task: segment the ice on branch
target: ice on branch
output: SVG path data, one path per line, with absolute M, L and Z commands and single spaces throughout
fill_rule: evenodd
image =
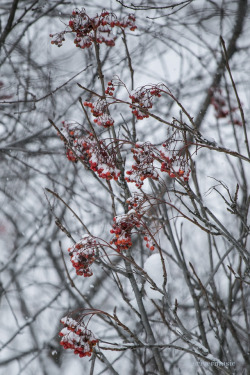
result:
M 89 277 L 93 275 L 93 273 L 90 267 L 94 261 L 95 260 L 96 252 L 98 245 L 97 241 L 92 237 L 89 235 L 84 235 L 83 238 L 72 247 L 68 249 L 68 250 L 71 260 L 73 266 L 76 270 L 77 275 L 83 276 L 85 277 Z
M 66 349 L 70 349 L 74 350 L 74 354 L 79 355 L 79 357 L 86 357 L 86 356 L 90 357 L 92 354 L 94 346 L 98 343 L 99 340 L 95 338 L 95 337 L 91 331 L 87 329 L 83 322 L 79 322 L 69 317 L 63 317 L 60 322 L 64 325 L 64 328 L 60 331 L 59 335 L 61 338 L 60 344 Z
M 136 20 L 134 15 L 130 14 L 119 20 L 116 15 L 110 12 L 103 10 L 101 14 L 94 17 L 89 17 L 84 8 L 73 10 L 72 14 L 69 21 L 68 25 L 65 30 L 59 33 L 49 35 L 53 38 L 51 43 L 57 45 L 58 47 L 62 46 L 62 42 L 65 40 L 64 35 L 68 33 L 72 33 L 75 34 L 74 42 L 76 46 L 83 49 L 88 48 L 94 43 L 102 44 L 103 43 L 112 48 L 115 45 L 116 35 L 114 35 L 113 30 L 116 27 L 123 29 L 128 28 L 133 31 L 138 27 L 134 24 Z

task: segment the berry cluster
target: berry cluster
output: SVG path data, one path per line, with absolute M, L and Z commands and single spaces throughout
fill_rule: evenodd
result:
M 63 317 L 60 322 L 64 325 L 64 328 L 60 331 L 59 335 L 61 338 L 60 344 L 66 349 L 70 349 L 74 350 L 74 354 L 79 355 L 79 357 L 90 357 L 93 351 L 93 347 L 98 343 L 98 339 L 96 339 L 91 331 L 86 328 L 83 322 L 78 322 L 74 319 L 67 317 Z
M 110 230 L 110 233 L 115 234 L 115 236 L 110 242 L 110 244 L 114 244 L 116 247 L 118 252 L 125 250 L 132 246 L 131 233 L 133 228 L 135 227 L 139 228 L 141 226 L 141 222 L 140 220 L 142 215 L 139 214 L 139 213 L 132 209 L 126 214 L 119 215 L 115 217 L 114 217 L 113 221 L 114 219 L 113 229 Z
M 130 14 L 126 16 L 125 16 L 118 26 L 119 26 L 123 28 L 130 27 L 128 28 L 132 31 L 136 30 L 137 26 L 135 24 L 136 18 L 134 14 Z
M 229 118 L 231 113 L 232 120 L 234 125 L 242 126 L 242 122 L 237 112 L 238 108 L 237 104 L 234 100 L 230 98 L 230 101 L 234 104 L 231 106 L 229 106 L 225 99 L 221 89 L 217 87 L 217 89 L 212 90 L 211 104 L 213 105 L 215 112 L 215 117 L 218 119 L 224 119 Z
M 76 123 L 77 122 L 62 121 L 62 123 L 63 127 L 62 127 L 61 131 L 64 137 L 67 138 L 68 141 L 74 141 L 78 138 L 79 138 L 85 134 L 86 134 L 86 129 L 82 126 L 81 125 Z
M 67 148 L 66 151 L 66 155 L 69 161 L 76 163 L 78 160 L 78 159 L 75 155 L 72 150 Z
M 189 181 L 190 169 L 187 167 L 183 154 L 178 152 L 172 151 L 170 157 L 169 148 L 169 142 L 167 143 L 163 143 L 162 146 L 163 147 L 161 151 L 160 150 L 161 159 L 163 159 L 161 163 L 161 172 L 167 172 L 171 179 L 172 178 L 181 178 L 185 181 Z M 176 141 L 173 142 L 177 143 Z
M 93 274 L 92 270 L 90 268 L 91 264 L 94 262 L 95 258 L 96 250 L 98 246 L 98 245 L 95 239 L 88 235 L 84 235 L 82 239 L 72 247 L 68 249 L 71 260 L 73 266 L 76 270 L 76 274 L 81 276 L 88 277 L 92 276 Z
M 148 109 L 152 108 L 153 104 L 153 98 L 154 96 L 159 97 L 162 95 L 160 94 L 161 90 L 160 86 L 151 86 L 150 88 L 144 87 L 140 88 L 136 90 L 129 96 L 132 102 L 130 106 L 131 109 L 132 107 L 132 113 L 135 115 L 138 120 L 141 120 L 149 117 L 148 110 Z M 134 105 L 136 104 L 137 106 Z M 142 110 L 139 109 L 141 108 Z
M 115 163 L 115 159 L 116 155 L 114 150 L 112 149 L 110 153 L 108 149 L 104 142 L 105 141 L 99 141 L 98 145 L 96 144 L 94 148 L 91 149 L 91 156 L 89 160 L 89 163 L 92 170 L 98 173 L 99 177 L 108 180 L 112 180 L 113 178 L 116 182 L 117 181 L 120 175 L 120 170 L 116 167 Z
M 143 209 L 143 205 L 145 202 L 145 198 L 144 198 L 138 194 L 134 193 L 132 197 L 128 198 L 126 202 L 128 203 L 128 209 L 130 210 L 134 209 L 140 216 L 141 217 L 144 215 L 145 211 L 144 207 Z M 144 239 L 146 242 L 146 247 L 150 249 L 152 252 L 155 248 L 155 245 L 151 238 L 145 235 L 144 238 Z M 144 230 L 142 233 L 146 234 L 147 231 Z M 143 224 L 142 221 L 141 224 Z
M 93 171 L 98 173 L 99 177 L 107 180 L 111 180 L 113 179 L 117 181 L 119 177 L 121 172 L 116 166 L 116 154 L 111 146 L 108 148 L 103 140 L 97 142 L 94 138 L 92 133 L 87 131 L 78 125 L 74 123 L 67 122 L 63 122 L 63 127 L 61 132 L 70 144 L 75 152 L 74 154 L 71 149 L 67 149 L 66 154 L 69 160 L 76 163 L 78 159 L 81 159 L 88 163 L 90 167 Z
M 163 172 L 167 172 L 171 178 L 181 178 L 185 181 L 189 180 L 190 169 L 188 168 L 184 153 L 182 151 L 178 151 L 177 145 L 176 134 L 174 134 L 172 139 L 170 138 L 167 142 L 162 144 L 162 151 L 159 150 L 149 142 L 142 143 L 138 142 L 136 143 L 134 148 L 131 149 L 135 161 L 130 170 L 126 171 L 127 176 L 125 178 L 127 182 L 135 182 L 136 187 L 141 188 L 145 179 L 150 178 L 154 180 L 159 180 L 159 174 L 157 169 L 159 169 Z M 161 168 L 157 168 L 155 165 L 156 161 L 161 163 Z M 174 145 L 173 150 L 170 150 L 170 145 Z
M 148 232 L 148 229 L 142 219 L 147 210 L 144 203 L 148 202 L 148 197 L 146 201 L 144 197 L 138 194 L 134 193 L 132 197 L 128 198 L 126 202 L 128 206 L 129 211 L 127 215 L 121 215 L 114 218 L 115 224 L 114 222 L 113 228 L 110 232 L 116 234 L 116 239 L 113 239 L 111 242 L 119 245 L 121 241 L 123 248 L 119 248 L 119 251 L 126 249 L 132 246 L 131 236 L 131 232 L 134 227 L 140 228 L 141 233 L 144 235 L 144 241 L 146 241 L 146 247 L 152 251 L 155 249 L 155 243 L 152 239 Z
M 96 123 L 100 126 L 107 128 L 111 126 L 113 126 L 114 122 L 113 118 L 108 113 L 108 105 L 105 99 L 99 99 L 93 103 L 85 101 L 83 104 L 86 108 L 87 107 L 91 108 L 91 112 L 95 118 L 94 121 Z
M 61 137 L 62 140 L 67 140 L 74 152 L 69 148 L 65 144 L 66 148 L 66 155 L 69 160 L 73 162 L 77 162 L 79 158 L 80 159 L 87 161 L 89 157 L 88 152 L 88 144 L 93 141 L 93 134 L 85 129 L 83 126 L 74 122 L 63 121 L 62 123 L 63 127 L 61 129 L 61 133 L 65 138 Z
M 146 236 L 144 236 L 144 241 L 146 241 L 146 247 L 152 251 L 155 249 L 155 245 L 154 241 L 150 238 Z
M 154 153 L 154 149 L 151 143 L 148 142 L 142 143 L 137 142 L 134 148 L 131 149 L 135 162 L 136 163 L 132 165 L 132 169 L 125 173 L 129 176 L 125 178 L 127 182 L 135 182 L 136 186 L 140 188 L 143 184 L 143 181 L 147 178 L 151 178 L 158 181 L 159 176 L 153 164 L 156 157 Z
M 105 90 L 105 94 L 112 96 L 113 96 L 115 88 L 113 83 L 114 82 L 110 81 L 108 83 L 107 89 Z
M 77 9 L 73 11 L 68 25 L 68 29 L 62 32 L 55 34 L 49 34 L 53 38 L 51 43 L 57 45 L 59 48 L 64 40 L 64 35 L 67 33 L 75 33 L 75 37 L 74 42 L 76 46 L 83 49 L 88 48 L 94 43 L 102 44 L 103 43 L 111 47 L 115 46 L 115 41 L 116 37 L 112 31 L 114 27 L 127 28 L 128 26 L 130 30 L 133 31 L 137 28 L 135 24 L 135 17 L 132 13 L 120 20 L 119 21 L 115 14 L 109 12 L 104 9 L 101 14 L 96 16 L 92 18 L 87 15 L 86 11 L 83 7 L 81 10 Z
M 55 34 L 52 34 L 48 35 L 52 38 L 53 38 L 51 42 L 52 45 L 57 45 L 55 46 L 61 47 L 63 42 L 65 41 L 65 36 L 64 38 L 65 32 L 60 32 Z
M 132 197 L 128 198 L 126 202 L 128 205 L 128 209 L 130 210 L 135 209 L 137 211 L 141 209 L 142 207 L 143 202 L 144 204 L 145 199 L 143 198 L 138 194 L 134 193 Z

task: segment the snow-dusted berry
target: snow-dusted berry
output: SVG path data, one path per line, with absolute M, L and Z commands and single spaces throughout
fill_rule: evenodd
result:
M 68 249 L 71 260 L 73 266 L 76 270 L 77 275 L 83 276 L 85 277 L 89 277 L 93 275 L 93 273 L 90 267 L 92 263 L 93 263 L 95 259 L 96 251 L 98 244 L 94 238 L 88 235 L 84 235 L 83 238 L 72 247 Z
M 74 354 L 79 355 L 79 357 L 90 357 L 92 354 L 94 346 L 95 347 L 99 340 L 95 338 L 92 332 L 88 329 L 86 327 L 82 321 L 79 322 L 69 317 L 63 317 L 60 322 L 64 325 L 64 328 L 60 331 L 59 335 L 61 338 L 60 344 L 66 349 L 70 349 L 74 351 Z
M 115 41 L 117 37 L 113 32 L 114 27 L 125 29 L 127 26 L 132 32 L 138 27 L 134 24 L 136 20 L 134 15 L 130 14 L 119 20 L 115 14 L 104 9 L 99 16 L 98 14 L 94 17 L 90 17 L 84 8 L 80 9 L 74 9 L 70 18 L 68 25 L 64 31 L 54 34 L 49 34 L 52 39 L 51 43 L 60 47 L 65 39 L 64 36 L 69 33 L 76 35 L 74 41 L 76 47 L 83 49 L 91 47 L 93 43 L 101 44 L 103 43 L 110 47 L 115 46 Z

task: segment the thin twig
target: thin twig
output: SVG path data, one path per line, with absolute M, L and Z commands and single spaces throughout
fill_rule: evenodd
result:
M 222 46 L 224 54 L 225 60 L 225 64 L 230 77 L 230 78 L 234 91 L 237 101 L 241 116 L 243 129 L 244 130 L 245 142 L 247 150 L 248 156 L 250 159 L 250 151 L 247 133 L 246 127 L 246 123 L 244 113 L 240 99 L 238 93 L 232 74 L 229 64 L 229 62 L 224 40 L 221 35 L 220 39 Z

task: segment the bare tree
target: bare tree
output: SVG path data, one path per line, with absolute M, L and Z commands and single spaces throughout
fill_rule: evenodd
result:
M 2 298 L 1 308 L 3 320 L 1 347 L 4 354 L 0 362 L 3 373 L 24 374 L 34 371 L 43 374 L 69 373 L 74 370 L 80 373 L 145 374 L 209 373 L 250 374 L 249 353 L 249 246 L 247 240 L 249 232 L 249 193 L 247 169 L 250 158 L 248 135 L 248 78 L 249 51 L 246 18 L 248 14 L 247 0 L 214 2 L 210 1 L 163 2 L 127 5 L 122 1 L 112 1 L 108 10 L 102 10 L 102 4 L 89 2 L 84 10 L 64 1 L 7 2 L 2 6 L 1 65 L 4 75 L 0 89 L 2 115 L 1 126 L 1 196 Z

